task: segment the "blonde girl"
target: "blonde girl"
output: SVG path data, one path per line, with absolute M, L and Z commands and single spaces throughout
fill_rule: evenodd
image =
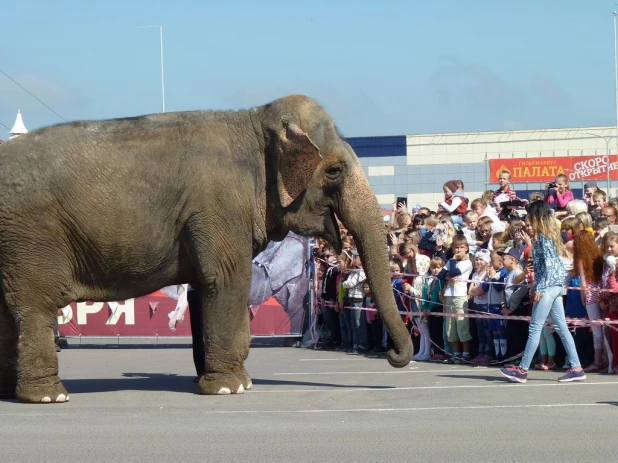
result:
M 572 367 L 562 376 L 557 380 L 564 382 L 583 380 L 586 376 L 581 366 L 573 339 L 566 324 L 562 296 L 565 277 L 565 268 L 560 256 L 565 254 L 565 248 L 551 210 L 546 202 L 535 201 L 528 205 L 526 221 L 530 224 L 533 236 L 533 256 L 536 286 L 528 339 L 522 360 L 519 366 L 508 366 L 501 369 L 501 374 L 510 380 L 522 383 L 526 382 L 528 370 L 539 345 L 541 331 L 549 314 L 555 330 L 558 332 L 567 353 L 567 360 Z
M 567 216 L 566 207 L 568 203 L 574 199 L 574 195 L 570 189 L 569 180 L 567 176 L 563 174 L 559 174 L 555 178 L 554 184 L 546 183 L 544 198 L 545 202 L 550 205 L 556 202 L 556 209 L 555 218 L 562 218 Z M 550 193 L 550 189 L 555 190 Z

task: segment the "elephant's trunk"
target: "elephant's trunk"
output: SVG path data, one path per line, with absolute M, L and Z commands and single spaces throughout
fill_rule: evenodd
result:
M 375 195 L 367 181 L 361 167 L 357 165 L 357 171 L 348 178 L 342 192 L 340 210 L 338 214 L 346 227 L 352 233 L 362 261 L 363 267 L 370 284 L 376 307 L 394 342 L 395 348 L 388 351 L 388 360 L 391 365 L 398 368 L 402 368 L 409 364 L 413 353 L 413 346 L 410 335 L 399 313 L 394 297 L 388 260 L 387 243 L 384 224 Z

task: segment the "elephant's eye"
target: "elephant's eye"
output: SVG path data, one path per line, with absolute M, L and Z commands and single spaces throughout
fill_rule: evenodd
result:
M 330 180 L 334 180 L 338 179 L 342 172 L 342 167 L 339 163 L 330 167 L 325 171 L 326 175 Z

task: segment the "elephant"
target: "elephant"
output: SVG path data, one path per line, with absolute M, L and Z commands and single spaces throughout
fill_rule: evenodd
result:
M 397 311 L 390 281 L 386 239 L 378 203 L 352 147 L 340 135 L 332 117 L 311 97 L 292 94 L 255 108 L 235 111 L 184 111 L 96 121 L 69 122 L 32 131 L 0 146 L 0 377 L 0 397 L 28 403 L 63 403 L 70 398 L 59 377 L 53 332 L 57 310 L 72 302 L 123 300 L 148 294 L 168 285 L 188 283 L 199 292 L 202 305 L 205 358 L 204 373 L 198 382 L 198 392 L 205 395 L 241 393 L 253 385 L 244 365 L 250 346 L 248 302 L 253 260 L 272 240 L 281 242 L 290 230 L 302 236 L 324 237 L 341 254 L 342 246 L 338 223 L 339 219 L 354 237 L 381 316 L 395 344 L 386 356 L 393 367 L 404 367 L 410 362 L 413 352 L 411 338 Z

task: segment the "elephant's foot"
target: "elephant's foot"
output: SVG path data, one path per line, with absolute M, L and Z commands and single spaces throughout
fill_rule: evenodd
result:
M 245 390 L 250 390 L 253 386 L 252 381 L 249 375 L 243 366 L 242 369 L 237 371 L 234 371 L 234 373 L 240 380 Z
M 244 392 L 245 388 L 240 378 L 233 373 L 229 372 L 222 373 L 210 372 L 205 374 L 200 378 L 199 382 L 198 393 L 206 395 L 215 395 L 240 394 Z
M 66 389 L 57 376 L 45 380 L 45 384 L 43 379 L 38 380 L 36 383 L 25 384 L 18 384 L 16 392 L 17 398 L 21 403 L 63 403 L 69 401 L 69 396 Z
M 15 372 L 10 372 L 0 371 L 0 399 L 4 400 L 15 399 L 17 398 L 16 391 L 17 381 Z

